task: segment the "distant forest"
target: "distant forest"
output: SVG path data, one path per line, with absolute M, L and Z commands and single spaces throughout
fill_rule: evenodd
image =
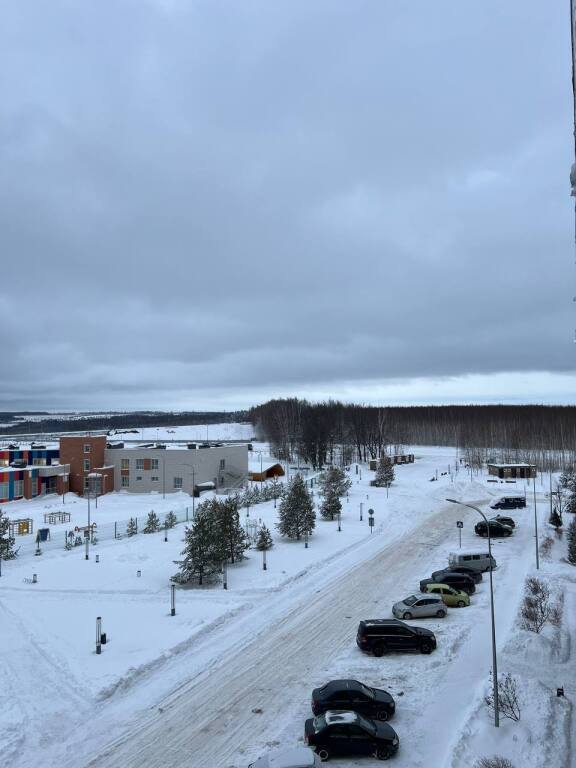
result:
M 41 421 L 20 421 L 10 426 L 0 427 L 0 433 L 5 434 L 34 434 L 55 432 L 92 431 L 107 431 L 121 429 L 133 429 L 185 425 L 248 422 L 248 414 L 245 410 L 235 412 L 137 412 L 89 415 L 84 417 L 79 415 L 78 418 L 48 418 Z
M 249 415 L 258 437 L 271 443 L 273 452 L 281 459 L 291 461 L 298 458 L 317 468 L 336 461 L 345 463 L 377 457 L 384 452 L 400 453 L 405 445 L 432 445 L 455 446 L 474 467 L 485 461 L 527 461 L 536 463 L 540 469 L 563 468 L 574 465 L 576 458 L 576 406 L 499 405 L 383 407 L 354 405 L 331 401 L 315 404 L 294 398 L 272 400 L 250 410 Z

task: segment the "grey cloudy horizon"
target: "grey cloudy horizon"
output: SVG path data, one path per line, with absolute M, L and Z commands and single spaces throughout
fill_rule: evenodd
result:
M 0 9 L 0 350 L 0 409 L 235 409 L 278 396 L 330 397 L 361 402 L 576 402 L 574 327 L 574 215 L 568 177 L 573 156 L 569 10 L 536 0 L 474 3 L 378 0 L 188 0 L 86 2 L 11 0 Z

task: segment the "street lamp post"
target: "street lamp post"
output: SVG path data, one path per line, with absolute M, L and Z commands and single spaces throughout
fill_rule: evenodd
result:
M 194 465 L 186 464 L 187 463 L 182 463 L 179 465 L 187 467 L 191 469 L 192 477 L 192 485 L 193 513 L 192 515 L 194 520 L 195 514 L 195 469 Z
M 536 478 L 534 474 L 533 479 L 533 488 L 534 510 L 535 541 L 536 567 L 539 570 L 539 556 L 538 533 L 537 511 L 536 490 Z
M 491 539 L 489 523 L 484 513 L 476 506 L 456 500 L 448 498 L 446 501 L 466 507 L 471 508 L 481 515 L 486 524 L 488 539 L 489 559 L 490 565 L 489 569 L 490 579 L 491 622 L 492 644 L 493 682 L 494 718 L 494 723 L 495 727 L 499 727 L 499 708 L 498 685 L 495 620 L 493 586 L 493 573 L 491 547 Z

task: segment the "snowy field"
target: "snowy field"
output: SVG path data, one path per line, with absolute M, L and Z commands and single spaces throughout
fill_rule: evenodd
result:
M 3 563 L 0 584 L 0 752 L 3 764 L 16 768 L 43 766 L 149 766 L 203 768 L 242 768 L 271 745 L 301 744 L 312 688 L 336 677 L 353 677 L 388 690 L 396 697 L 397 713 L 392 723 L 402 741 L 394 766 L 463 768 L 482 755 L 509 755 L 516 768 L 573 767 L 571 745 L 574 741 L 571 699 L 576 683 L 570 640 L 576 628 L 576 571 L 562 561 L 566 543 L 555 542 L 540 571 L 565 598 L 564 625 L 534 637 L 516 627 L 524 579 L 534 568 L 533 507 L 514 511 L 518 527 L 512 539 L 494 542 L 497 633 L 500 671 L 519 675 L 524 706 L 520 724 L 505 720 L 497 732 L 481 700 L 488 688 L 491 663 L 488 580 L 485 576 L 467 609 L 452 609 L 445 620 L 422 620 L 438 637 L 438 650 L 430 656 L 392 655 L 379 659 L 361 654 L 354 642 L 359 619 L 389 617 L 392 603 L 418 590 L 418 581 L 446 564 L 448 553 L 458 549 L 457 519 L 464 520 L 462 549 L 486 550 L 486 542 L 474 535 L 475 512 L 445 502 L 450 496 L 486 507 L 494 495 L 523 491 L 524 485 L 490 484 L 485 475 L 454 474 L 455 453 L 452 449 L 415 447 L 416 464 L 396 467 L 396 480 L 389 492 L 369 487 L 373 472 L 352 466 L 349 501 L 343 500 L 342 526 L 319 519 L 310 543 L 282 541 L 276 534 L 273 501 L 242 511 L 243 521 L 260 520 L 269 526 L 275 541 L 263 571 L 261 553 L 251 549 L 245 561 L 228 567 L 228 586 L 176 590 L 176 616 L 170 616 L 170 579 L 182 547 L 184 523 L 165 533 L 99 540 L 86 562 L 83 547 L 65 551 L 61 526 L 50 526 L 56 546 L 46 547 L 38 558 L 27 548 L 15 562 Z M 91 514 L 99 529 L 132 516 L 192 509 L 192 500 L 187 495 L 140 495 L 117 493 L 101 497 Z M 5 505 L 10 517 L 31 516 L 40 524 L 47 509 L 64 509 L 72 514 L 71 525 L 85 525 L 88 503 L 68 493 L 65 503 L 58 496 Z M 546 489 L 537 481 L 541 537 L 548 536 Z M 95 616 L 101 616 L 109 640 L 100 656 L 95 655 Z M 367 758 L 329 761 L 336 766 L 368 766 L 380 763 Z M 374 533 L 368 528 L 368 507 L 375 509 Z M 566 687 L 566 698 L 554 696 L 559 685 Z

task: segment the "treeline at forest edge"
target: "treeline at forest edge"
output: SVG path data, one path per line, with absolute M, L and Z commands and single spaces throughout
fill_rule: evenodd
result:
M 347 404 L 336 401 L 313 403 L 297 398 L 271 400 L 250 410 L 249 418 L 259 439 L 269 442 L 273 453 L 284 461 L 301 461 L 317 469 L 329 464 L 368 460 L 384 453 L 401 453 L 407 445 L 455 446 L 474 467 L 489 461 L 534 463 L 541 469 L 563 469 L 576 464 L 576 406 L 512 405 L 471 405 L 384 407 Z

